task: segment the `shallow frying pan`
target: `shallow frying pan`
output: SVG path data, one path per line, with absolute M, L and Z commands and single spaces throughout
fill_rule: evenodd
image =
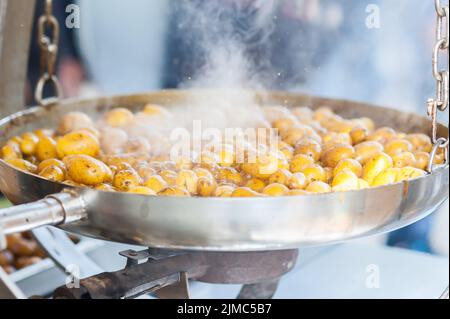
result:
M 0 224 L 3 234 L 28 230 L 43 225 L 56 225 L 64 230 L 100 239 L 167 249 L 205 250 L 214 251 L 248 251 L 298 248 L 306 245 L 325 244 L 392 231 L 422 219 L 435 210 L 449 197 L 449 164 L 434 170 L 433 174 L 414 180 L 393 185 L 357 191 L 293 197 L 270 198 L 187 198 L 151 197 L 122 193 L 110 193 L 87 189 L 69 188 L 17 170 L 0 160 L 0 189 L 9 200 L 18 206 L 0 211 Z M 18 113 L 0 121 L 0 143 L 17 134 L 43 127 L 54 127 L 62 116 L 70 111 L 81 111 L 94 115 L 113 107 L 121 106 L 136 111 L 148 102 L 169 106 L 188 103 L 191 98 L 208 98 L 217 91 L 163 91 L 155 93 L 86 100 L 70 100 L 44 108 L 39 107 Z M 255 93 L 255 97 L 260 104 L 313 107 L 328 106 L 344 117 L 371 117 L 378 126 L 390 126 L 406 132 L 430 133 L 431 123 L 426 118 L 389 109 L 349 101 L 326 99 L 286 93 Z M 438 132 L 442 136 L 448 136 L 448 129 L 441 125 Z

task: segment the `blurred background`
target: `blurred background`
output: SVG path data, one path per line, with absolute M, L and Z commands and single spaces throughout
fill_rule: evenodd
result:
M 431 50 L 434 42 L 435 14 L 433 2 L 420 0 L 266 0 L 183 0 L 179 1 L 159 0 L 126 0 L 126 6 L 122 0 L 57 0 L 53 6 L 62 28 L 59 61 L 59 76 L 67 97 L 104 95 L 156 90 L 166 88 L 207 86 L 224 87 L 234 85 L 251 88 L 279 89 L 302 92 L 310 94 L 363 101 L 426 115 L 426 99 L 434 95 L 434 83 L 431 72 Z M 449 246 L 448 202 L 441 212 L 415 225 L 386 237 L 370 239 L 376 244 L 385 244 L 448 256 Z M 31 92 L 39 75 L 39 52 L 34 38 L 29 60 L 27 99 L 29 106 L 34 103 Z M 38 1 L 37 17 L 42 13 L 42 1 Z

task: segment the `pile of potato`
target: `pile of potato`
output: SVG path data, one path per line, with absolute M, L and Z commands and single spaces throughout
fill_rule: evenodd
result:
M 193 158 L 171 161 L 168 153 L 161 152 L 161 143 L 167 143 L 165 139 L 152 139 L 146 136 L 132 136 L 132 130 L 143 121 L 170 119 L 171 115 L 165 108 L 155 105 L 146 105 L 142 111 L 135 114 L 124 108 L 112 109 L 95 122 L 85 114 L 78 112 L 69 113 L 61 121 L 57 130 L 42 129 L 11 138 L 1 149 L 2 159 L 16 168 L 52 181 L 74 186 L 90 187 L 103 191 L 113 192 L 118 191 L 153 196 L 249 197 L 270 196 L 288 196 L 357 190 L 390 184 L 424 176 L 432 147 L 431 139 L 425 134 L 406 134 L 387 127 L 377 128 L 370 118 L 344 119 L 325 106 L 314 111 L 306 107 L 287 108 L 279 106 L 261 107 L 261 114 L 266 120 L 260 126 L 277 129 L 277 149 L 267 148 L 267 152 L 259 152 L 247 145 L 244 151 L 247 155 L 256 152 L 256 162 L 236 162 L 236 142 L 224 142 L 219 149 L 206 147 Z M 436 164 L 444 162 L 444 152 L 436 155 Z
M 15 271 L 29 266 L 39 262 L 45 257 L 45 253 L 31 237 L 27 232 L 23 234 L 16 234 L 7 236 L 7 249 L 3 251 L 0 251 L 0 266 L 9 274 Z

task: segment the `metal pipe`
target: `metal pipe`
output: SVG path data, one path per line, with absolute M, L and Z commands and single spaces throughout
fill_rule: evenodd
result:
M 32 203 L 17 206 L 0 210 L 0 234 L 3 236 L 14 233 L 28 231 L 41 226 L 54 226 L 81 220 L 87 216 L 83 199 L 77 194 L 69 192 L 62 192 L 62 193 L 51 195 L 42 200 Z

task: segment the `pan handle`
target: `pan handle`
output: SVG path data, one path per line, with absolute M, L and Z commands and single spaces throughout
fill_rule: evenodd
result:
M 63 191 L 61 193 L 50 195 L 43 199 L 33 203 L 20 205 L 0 210 L 0 246 L 3 241 L 5 235 L 27 231 L 43 226 L 54 226 L 77 221 L 87 217 L 84 201 L 80 195 L 70 191 Z

